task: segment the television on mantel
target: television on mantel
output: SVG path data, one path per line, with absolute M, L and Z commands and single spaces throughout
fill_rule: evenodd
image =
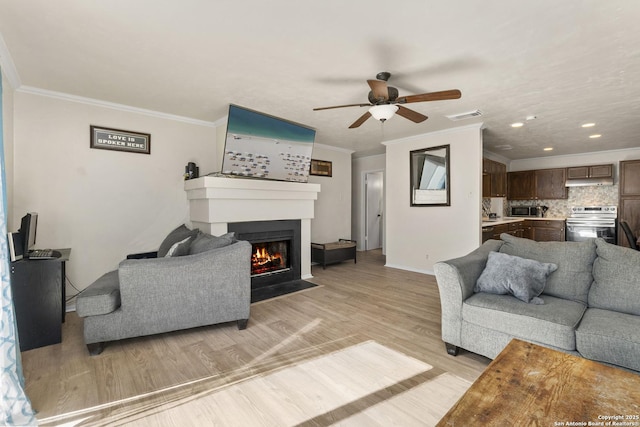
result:
M 226 175 L 284 181 L 307 182 L 309 174 L 314 141 L 316 132 L 313 128 L 235 105 L 231 104 L 229 110 L 224 151 L 221 174 Z

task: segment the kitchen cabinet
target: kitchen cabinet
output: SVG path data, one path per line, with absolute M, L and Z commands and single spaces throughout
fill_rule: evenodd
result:
M 568 187 L 566 187 L 566 168 L 556 168 L 552 169 L 535 170 L 535 186 L 536 190 L 535 199 L 568 199 Z
M 524 231 L 524 221 L 518 221 L 520 222 L 509 223 L 508 225 L 508 229 L 507 233 L 514 236 L 519 237 L 523 237 Z
M 619 203 L 618 220 L 627 222 L 634 234 L 638 235 L 640 230 L 640 160 L 632 160 L 628 161 L 621 161 L 619 168 L 620 173 L 619 186 Z M 617 237 L 618 245 L 629 247 L 625 234 L 620 230 Z
M 553 169 L 545 169 L 524 171 L 510 172 L 507 175 L 507 198 L 511 200 L 532 200 L 555 199 L 568 199 L 568 190 L 565 185 L 566 179 L 566 168 L 555 168 Z
M 482 227 L 482 241 L 483 243 L 487 240 L 491 239 L 500 240 L 500 234 L 505 233 L 510 234 L 517 237 L 523 237 L 524 233 L 524 226 L 525 220 L 515 222 L 503 224 L 487 226 Z
M 535 178 L 534 171 L 520 171 L 516 172 L 509 172 L 507 175 L 507 198 L 513 200 L 529 200 L 534 198 L 535 192 Z
M 605 164 L 603 165 L 595 165 L 589 166 L 571 167 L 567 168 L 567 179 L 575 179 L 598 178 L 613 178 L 613 164 Z
M 565 241 L 565 220 L 525 220 L 524 228 L 529 235 L 531 240 L 542 242 L 543 241 Z
M 506 233 L 518 237 L 526 238 L 537 241 L 565 241 L 565 221 L 552 219 L 526 219 L 528 220 L 516 221 L 504 224 L 492 225 L 486 225 L 482 227 L 482 242 L 491 239 L 499 240 L 502 233 Z
M 483 158 L 483 197 L 506 197 L 506 165 L 487 158 Z

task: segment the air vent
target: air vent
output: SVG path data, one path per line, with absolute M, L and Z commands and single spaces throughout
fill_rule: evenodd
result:
M 460 114 L 447 116 L 450 120 L 455 121 L 469 119 L 482 116 L 482 114 L 480 110 L 474 110 L 474 111 L 463 113 Z

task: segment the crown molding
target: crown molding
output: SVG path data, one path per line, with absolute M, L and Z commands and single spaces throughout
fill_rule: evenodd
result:
M 0 66 L 2 73 L 6 78 L 9 84 L 14 90 L 18 89 L 21 85 L 21 81 L 14 63 L 10 53 L 2 36 L 0 33 Z
M 217 127 L 216 122 L 206 121 L 183 116 L 175 115 L 121 104 L 90 98 L 73 95 L 61 92 L 52 91 L 29 86 L 21 86 L 15 91 L 17 92 L 47 97 L 72 102 L 99 107 L 112 109 L 125 112 L 150 116 L 163 119 L 177 121 L 197 125 L 209 127 Z

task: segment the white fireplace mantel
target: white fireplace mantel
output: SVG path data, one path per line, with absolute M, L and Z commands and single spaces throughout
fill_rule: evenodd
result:
M 214 235 L 220 235 L 228 232 L 227 223 L 254 221 L 280 220 L 297 219 L 301 220 L 301 274 L 303 279 L 311 277 L 311 241 L 310 222 L 314 217 L 314 203 L 321 189 L 319 184 L 286 182 L 226 177 L 207 176 L 185 181 L 184 186 L 189 204 L 189 215 L 193 226 Z

